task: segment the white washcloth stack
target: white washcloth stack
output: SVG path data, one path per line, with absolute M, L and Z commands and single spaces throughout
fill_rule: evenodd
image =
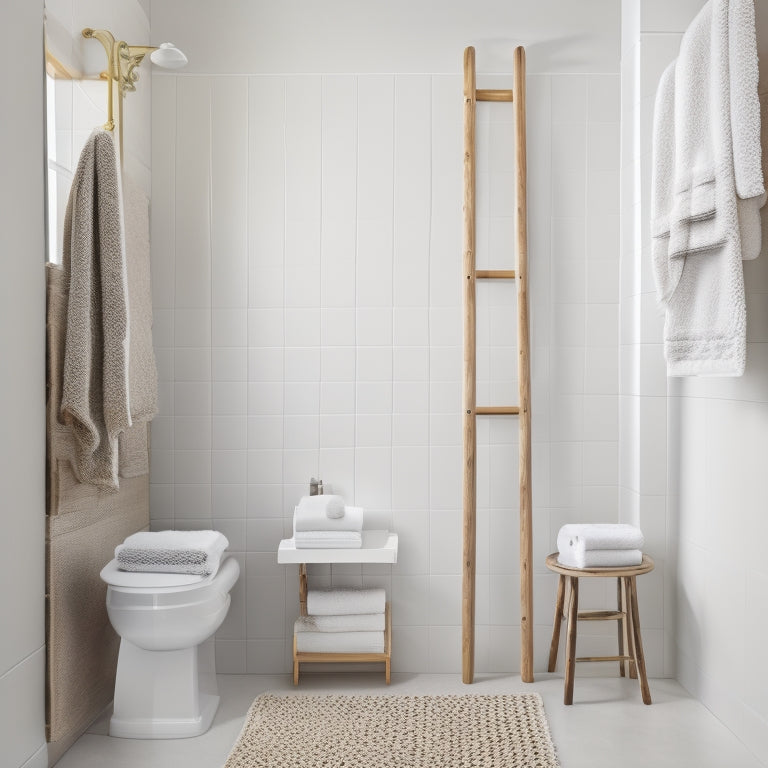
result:
M 334 589 L 309 590 L 307 598 L 307 610 L 309 615 L 296 620 L 294 627 L 297 652 L 344 653 L 384 653 L 385 612 L 385 592 L 384 588 L 344 589 Z
M 222 557 L 229 544 L 227 538 L 219 532 L 211 530 L 189 531 L 168 530 L 157 532 L 138 532 L 127 537 L 124 542 L 114 550 L 119 570 L 138 572 L 175 573 L 209 576 L 218 572 Z
M 360 548 L 362 544 L 363 508 L 345 505 L 341 496 L 329 494 L 302 497 L 294 512 L 294 540 L 296 548 L 335 549 Z
M 640 565 L 642 561 L 642 548 L 644 540 L 641 530 L 635 526 L 624 524 L 566 524 L 560 530 L 557 537 L 558 555 L 558 563 L 566 567 L 575 568 L 614 567 L 627 567 Z

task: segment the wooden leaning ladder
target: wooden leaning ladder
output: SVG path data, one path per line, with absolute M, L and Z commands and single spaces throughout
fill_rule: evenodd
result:
M 463 220 L 464 330 L 463 444 L 464 448 L 463 522 L 462 659 L 462 678 L 464 683 L 472 683 L 474 675 L 475 570 L 476 552 L 476 460 L 477 450 L 476 415 L 519 415 L 520 558 L 521 676 L 524 682 L 533 682 L 532 551 L 530 371 L 527 248 L 525 76 L 525 50 L 518 46 L 514 52 L 514 90 L 480 90 L 476 89 L 475 50 L 469 46 L 464 53 L 464 187 Z M 475 222 L 476 144 L 475 135 L 477 101 L 514 102 L 516 146 L 516 270 L 476 270 Z M 516 279 L 518 291 L 518 359 L 519 405 L 478 407 L 476 401 L 476 279 Z

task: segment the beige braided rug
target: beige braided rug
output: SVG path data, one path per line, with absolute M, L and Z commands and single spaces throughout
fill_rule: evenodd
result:
M 277 696 L 268 694 L 258 697 L 252 705 L 239 738 L 223 768 L 462 768 L 559 768 L 540 695 L 533 693 L 518 695 L 403 696 Z

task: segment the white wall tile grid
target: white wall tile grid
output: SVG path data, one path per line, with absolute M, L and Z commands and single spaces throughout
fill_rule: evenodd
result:
M 313 584 L 386 585 L 393 600 L 395 670 L 458 672 L 460 666 L 461 428 L 462 335 L 461 280 L 462 99 L 460 77 L 446 75 L 153 76 L 153 185 L 152 244 L 155 338 L 161 373 L 161 414 L 153 423 L 152 516 L 154 528 L 215 526 L 227 535 L 243 569 L 228 619 L 217 636 L 217 661 L 222 672 L 270 672 L 289 669 L 292 623 L 299 610 L 296 568 L 276 565 L 278 540 L 290 534 L 293 507 L 313 476 L 323 477 L 326 489 L 366 508 L 367 526 L 392 528 L 400 534 L 400 561 L 393 567 L 342 566 L 309 568 Z M 603 75 L 530 75 L 528 82 L 529 188 L 532 327 L 537 668 L 544 668 L 555 586 L 542 564 L 561 524 L 574 520 L 615 520 L 618 501 L 618 196 L 619 76 Z M 478 599 L 477 670 L 515 670 L 518 664 L 517 425 L 505 417 L 480 422 L 478 478 Z M 513 124 L 510 104 L 480 104 L 478 120 L 478 267 L 513 266 Z M 515 293 L 512 285 L 479 286 L 478 391 L 481 403 L 516 403 Z M 509 78 L 486 76 L 480 87 L 509 87 Z

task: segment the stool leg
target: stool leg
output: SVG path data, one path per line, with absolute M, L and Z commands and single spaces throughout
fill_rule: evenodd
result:
M 624 640 L 626 631 L 626 609 L 622 586 L 622 580 L 619 576 L 617 579 L 617 611 L 624 612 L 624 616 L 617 621 L 618 635 L 618 649 L 620 657 L 625 655 L 625 644 Z M 619 668 L 620 676 L 625 678 L 625 660 L 619 661 Z
M 299 663 L 297 655 L 296 638 L 294 634 L 293 643 L 293 682 L 294 686 L 297 686 L 299 681 Z
M 636 578 L 633 576 L 629 578 L 629 583 L 631 591 L 631 607 L 632 615 L 631 624 L 634 636 L 635 656 L 638 676 L 640 681 L 641 691 L 642 697 L 644 704 L 652 704 L 651 695 L 647 680 L 644 656 L 642 643 L 636 589 Z
M 630 657 L 629 666 L 629 677 L 632 679 L 637 679 L 637 673 L 632 616 L 632 598 L 629 577 L 622 577 L 624 593 L 626 617 L 626 633 L 625 637 L 626 641 L 627 653 Z
M 556 663 L 559 646 L 561 625 L 563 615 L 563 611 L 565 592 L 565 575 L 559 574 L 558 581 L 555 612 L 552 638 L 551 642 L 548 667 L 548 672 L 554 672 L 556 667 Z
M 573 703 L 573 696 L 576 650 L 576 641 L 578 617 L 578 577 L 569 576 L 570 592 L 567 632 L 566 657 L 564 705 L 570 705 Z

